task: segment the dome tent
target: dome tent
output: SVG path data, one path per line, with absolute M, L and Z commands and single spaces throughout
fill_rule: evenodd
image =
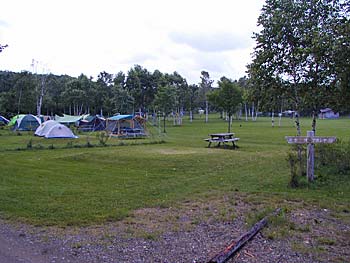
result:
M 59 123 L 53 120 L 49 120 L 44 122 L 36 129 L 36 130 L 34 134 L 37 136 L 43 137 L 52 127 L 58 124 L 59 124 Z
M 15 121 L 15 122 L 13 130 L 16 131 L 32 131 L 36 130 L 39 125 L 41 124 L 41 120 L 35 116 L 31 114 L 27 114 L 22 116 L 20 115 Z M 8 125 L 13 121 L 11 120 L 9 124 Z
M 78 136 L 75 136 L 71 130 L 66 126 L 62 124 L 58 123 L 54 121 L 47 121 L 46 124 L 41 127 L 38 127 L 38 128 L 35 133 L 37 135 L 46 138 L 78 138 Z
M 18 119 L 23 117 L 24 116 L 26 115 L 24 114 L 21 114 L 17 115 L 11 118 L 8 124 L 6 125 L 10 126 L 14 126 L 16 124 L 17 120 Z
M 78 138 L 78 136 L 75 136 L 71 130 L 66 126 L 62 124 L 58 124 L 51 127 L 51 129 L 43 136 L 46 138 Z

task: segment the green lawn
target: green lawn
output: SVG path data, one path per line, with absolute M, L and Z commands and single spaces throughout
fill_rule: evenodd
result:
M 104 221 L 121 219 L 134 210 L 143 207 L 168 206 L 178 202 L 200 198 L 204 200 L 214 195 L 223 195 L 235 191 L 281 200 L 285 198 L 305 200 L 316 202 L 347 204 L 350 199 L 350 183 L 337 183 L 326 185 L 316 185 L 310 188 L 290 189 L 288 185 L 290 171 L 286 158 L 290 147 L 283 137 L 296 134 L 293 120 L 285 117 L 282 121 L 282 126 L 278 128 L 278 120 L 275 120 L 275 127 L 271 128 L 271 120 L 267 118 L 259 118 L 257 122 L 234 121 L 232 129 L 240 139 L 238 143 L 239 149 L 234 150 L 206 148 L 207 143 L 202 140 L 211 132 L 227 132 L 227 123 L 219 119 L 217 115 L 212 115 L 208 124 L 202 119 L 197 119 L 191 124 L 186 118 L 182 127 L 173 127 L 169 120 L 166 134 L 160 136 L 157 129 L 150 127 L 154 135 L 149 139 L 121 141 L 114 139 L 109 140 L 106 147 L 86 147 L 87 142 L 93 145 L 98 145 L 99 141 L 94 134 L 82 135 L 76 140 L 49 140 L 35 137 L 30 133 L 24 133 L 20 135 L 6 130 L 0 130 L 0 156 L 1 160 L 0 185 L 0 217 L 23 220 L 35 224 L 62 225 L 99 223 Z M 318 120 L 317 134 L 335 136 L 349 141 L 350 119 Z M 311 125 L 311 119 L 302 119 L 302 130 L 304 135 Z M 159 143 L 162 139 L 166 143 Z

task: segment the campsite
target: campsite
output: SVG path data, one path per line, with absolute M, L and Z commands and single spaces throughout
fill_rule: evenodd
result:
M 95 240 L 106 234 L 102 229 L 114 227 L 122 233 L 111 232 L 114 236 L 103 241 L 117 247 L 115 240 L 123 237 L 130 242 L 136 238 L 151 246 L 170 232 L 179 233 L 185 230 L 190 236 L 186 242 L 193 242 L 197 239 L 189 234 L 197 228 L 210 222 L 222 226 L 238 219 L 247 222 L 254 220 L 256 211 L 266 212 L 278 207 L 284 208 L 284 214 L 279 221 L 264 231 L 265 241 L 280 245 L 287 238 L 292 238 L 293 242 L 287 246 L 294 253 L 300 253 L 299 259 L 305 257 L 320 259 L 325 254 L 345 259 L 349 257 L 346 251 L 336 252 L 347 244 L 348 232 L 339 230 L 349 223 L 349 186 L 347 177 L 337 177 L 331 180 L 319 180 L 314 184 L 294 189 L 289 187 L 290 168 L 286 159 L 291 146 L 286 143 L 284 135 L 296 133 L 292 119 L 283 117 L 281 127 L 271 127 L 271 119 L 263 117 L 255 121 L 233 121 L 232 130 L 241 138 L 238 149 L 232 150 L 209 148 L 203 140 L 209 133 L 226 130 L 226 122 L 217 114 L 211 114 L 209 124 L 198 118 L 191 123 L 185 118 L 182 126 L 172 126 L 169 119 L 167 134 L 159 134 L 157 127 L 148 127 L 153 135 L 143 139 L 123 139 L 111 138 L 102 146 L 97 135 L 80 133 L 78 139 L 53 139 L 47 140 L 24 131 L 20 136 L 7 130 L 0 130 L 0 155 L 2 159 L 1 186 L 2 187 L 0 209 L 3 218 L 37 226 L 33 232 L 40 231 L 52 239 L 57 230 L 63 237 L 75 229 L 81 229 L 69 245 L 70 250 L 82 257 L 86 257 L 84 241 L 76 241 L 81 231 L 92 231 L 92 225 L 98 228 L 89 246 L 99 247 L 102 241 Z M 322 135 L 334 135 L 345 140 L 350 126 L 348 118 L 334 120 L 319 120 L 318 133 Z M 293 214 L 307 212 L 328 214 L 318 226 L 310 218 L 295 225 Z M 208 259 L 208 253 L 202 251 L 204 244 L 197 244 L 193 252 L 187 251 L 176 255 L 183 258 Z M 335 220 L 336 224 L 328 225 L 338 229 L 335 234 L 327 237 L 319 236 L 316 229 L 321 226 L 327 231 L 328 220 Z M 313 234 L 318 243 L 311 245 L 298 239 Z M 112 258 L 113 251 L 97 252 L 96 256 L 105 255 Z M 212 239 L 211 247 L 205 248 L 211 251 L 219 248 Z M 310 123 L 310 119 L 302 118 L 302 128 Z M 230 235 L 226 235 L 221 244 L 230 241 Z M 119 255 L 127 258 L 130 252 Z
M 0 263 L 235 263 L 239 262 L 254 263 L 341 263 L 350 261 L 350 0 L 304 1 L 297 0 L 205 1 L 67 1 L 3 1 L 0 25 Z

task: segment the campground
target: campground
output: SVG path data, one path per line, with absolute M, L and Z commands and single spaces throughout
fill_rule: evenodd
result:
M 317 181 L 312 185 L 304 185 L 295 189 L 289 187 L 290 169 L 286 158 L 291 147 L 285 142 L 285 136 L 292 136 L 296 133 L 293 120 L 289 118 L 282 118 L 281 128 L 275 119 L 275 127 L 271 127 L 271 119 L 262 117 L 255 121 L 233 120 L 232 130 L 239 139 L 237 150 L 209 148 L 204 140 L 210 133 L 227 132 L 227 124 L 216 115 L 211 115 L 208 123 L 204 123 L 204 118 L 197 118 L 191 123 L 185 118 L 182 126 L 172 126 L 171 120 L 167 124 L 167 133 L 163 134 L 155 127 L 148 125 L 151 136 L 145 139 L 134 139 L 122 140 L 114 138 L 105 139 L 100 133 L 78 133 L 79 139 L 46 139 L 32 136 L 32 132 L 12 132 L 5 129 L 0 129 L 0 155 L 2 162 L 0 181 L 0 215 L 2 222 L 35 229 L 57 232 L 63 237 L 77 229 L 93 229 L 114 224 L 122 225 L 124 232 L 150 242 L 156 241 L 165 233 L 183 230 L 179 225 L 186 214 L 190 222 L 182 224 L 190 231 L 207 222 L 226 224 L 238 220 L 241 225 L 236 229 L 246 229 L 262 215 L 278 207 L 283 208 L 283 216 L 263 232 L 263 238 L 272 242 L 283 242 L 292 235 L 314 235 L 312 224 L 306 225 L 298 219 L 294 219 L 296 211 L 304 214 L 309 211 L 310 221 L 327 216 L 337 223 L 333 230 L 338 232 L 332 236 L 325 235 L 325 239 L 317 243 L 315 249 L 308 250 L 308 243 L 288 244 L 293 250 L 313 260 L 300 262 L 339 262 L 350 260 L 349 252 L 335 253 L 340 248 L 349 248 L 349 230 L 350 190 L 349 175 L 322 183 Z M 341 118 L 336 120 L 317 120 L 317 135 L 334 136 L 345 141 L 349 141 L 350 119 Z M 301 124 L 304 135 L 311 125 L 311 119 L 303 118 Z M 169 226 L 155 229 L 155 217 Z M 78 245 L 77 241 L 69 246 L 84 248 L 84 242 Z M 324 256 L 332 253 L 332 258 L 327 261 L 322 261 Z M 207 253 L 212 254 L 213 248 L 209 247 Z M 207 254 L 199 258 L 206 260 Z

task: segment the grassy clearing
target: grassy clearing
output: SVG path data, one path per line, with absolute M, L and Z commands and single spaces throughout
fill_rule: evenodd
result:
M 33 224 L 48 225 L 78 225 L 104 222 L 123 218 L 136 209 L 147 207 L 166 207 L 185 200 L 200 199 L 204 201 L 214 195 L 219 196 L 238 191 L 249 194 L 251 198 L 260 201 L 269 200 L 271 207 L 285 199 L 306 200 L 327 206 L 334 205 L 348 208 L 350 185 L 336 182 L 328 185 L 316 185 L 308 189 L 288 189 L 289 169 L 286 159 L 287 153 L 290 147 L 283 138 L 287 135 L 295 135 L 295 130 L 292 119 L 283 119 L 282 127 L 271 127 L 270 119 L 260 118 L 257 122 L 233 121 L 233 131 L 242 139 L 238 142 L 239 150 L 207 149 L 204 140 L 210 132 L 226 132 L 227 123 L 219 119 L 217 115 L 212 115 L 209 123 L 204 123 L 204 119 L 197 119 L 191 124 L 186 119 L 182 127 L 172 127 L 170 121 L 166 134 L 159 137 L 157 129 L 150 127 L 154 135 L 150 139 L 121 141 L 114 139 L 107 140 L 107 145 L 114 147 L 82 147 L 88 142 L 93 145 L 99 145 L 99 141 L 95 134 L 85 135 L 81 134 L 79 140 L 48 140 L 35 137 L 30 133 L 15 134 L 6 130 L 0 130 L 0 156 L 1 160 L 0 191 L 0 216 L 23 220 Z M 333 135 L 349 141 L 350 119 L 324 120 L 318 122 L 318 135 Z M 303 135 L 311 124 L 311 119 L 302 119 Z M 27 146 L 30 140 L 32 145 L 29 150 Z M 167 143 L 156 143 L 163 140 Z

